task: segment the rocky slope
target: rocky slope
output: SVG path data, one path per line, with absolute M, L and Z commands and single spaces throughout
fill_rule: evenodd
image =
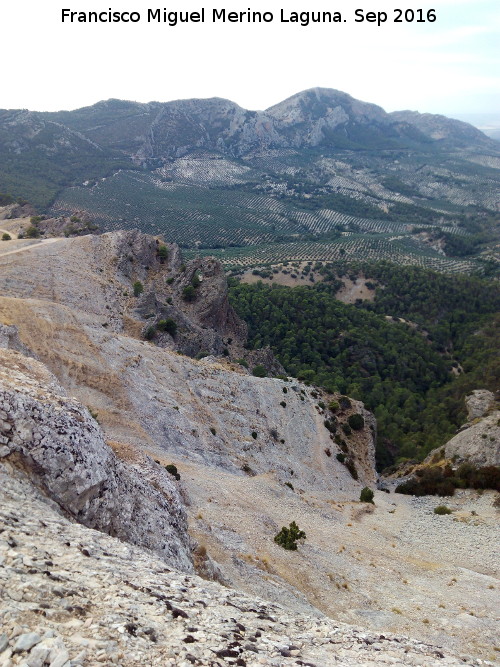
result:
M 39 486 L 66 514 L 84 524 L 119 538 L 145 547 L 156 553 L 172 566 L 185 571 L 192 571 L 191 547 L 188 535 L 184 505 L 171 475 L 150 459 L 137 456 L 135 465 L 118 459 L 105 441 L 101 429 L 85 408 L 67 396 L 56 380 L 41 363 L 14 351 L 0 349 L 0 457 L 28 474 L 34 484 Z
M 137 548 L 67 520 L 37 492 L 26 478 L 5 463 L 0 465 L 0 523 L 2 530 L 0 537 L 0 667 L 26 666 L 75 667 L 79 665 L 116 665 L 124 667 L 150 665 L 185 667 L 192 665 L 263 665 L 282 667 L 294 665 L 360 667 L 391 665 L 485 665 L 489 663 L 451 654 L 440 648 L 400 636 L 363 631 L 335 622 L 323 616 L 313 617 L 294 613 L 282 607 L 167 568 L 164 562 Z
M 40 242 L 0 256 L 0 339 L 8 350 L 2 354 L 5 401 L 5 429 L 3 454 L 8 478 L 3 487 L 2 508 L 22 505 L 27 517 L 36 517 L 41 492 L 50 494 L 55 511 L 79 519 L 91 526 L 115 535 L 110 513 L 119 493 L 141 497 L 140 521 L 135 523 L 125 500 L 122 537 L 170 559 L 188 557 L 179 497 L 185 501 L 189 535 L 199 543 L 193 554 L 196 570 L 270 602 L 257 604 L 276 620 L 276 634 L 257 642 L 258 654 L 246 648 L 231 657 L 249 664 L 298 664 L 376 664 L 381 659 L 398 664 L 400 653 L 376 642 L 374 632 L 402 632 L 445 647 L 444 654 L 466 652 L 485 660 L 494 657 L 497 560 L 494 550 L 496 523 L 492 495 L 457 497 L 454 518 L 433 516 L 432 508 L 377 491 L 375 507 L 357 501 L 362 485 L 374 486 L 372 417 L 355 401 L 339 415 L 341 422 L 354 412 L 365 414 L 365 427 L 346 440 L 360 480 L 356 481 L 336 456 L 339 451 L 324 423 L 328 415 L 322 394 L 295 381 L 254 377 L 232 360 L 241 352 L 239 326 L 225 300 L 220 269 L 210 260 L 183 266 L 176 247 L 169 244 L 166 260 L 154 238 L 120 232 L 101 236 Z M 215 600 L 240 598 L 240 594 L 166 572 L 165 579 L 150 555 L 143 554 L 57 516 L 54 529 L 70 536 L 68 547 L 44 528 L 43 539 L 60 558 L 63 581 L 69 559 L 81 576 L 84 605 L 66 601 L 64 606 L 85 608 L 94 596 L 98 621 L 67 616 L 49 589 L 23 571 L 19 562 L 34 563 L 36 550 L 53 563 L 51 548 L 24 539 L 20 515 L 10 511 L 21 557 L 7 539 L 5 561 L 14 590 L 5 623 L 10 651 L 21 634 L 55 632 L 59 637 L 46 636 L 44 640 L 72 659 L 86 646 L 91 664 L 99 659 L 110 664 L 144 664 L 145 650 L 159 664 L 182 664 L 188 650 L 200 664 L 217 664 L 225 657 L 215 652 L 227 649 L 219 622 L 228 613 Z M 146 614 L 150 584 L 144 568 L 150 568 L 164 590 L 172 583 L 180 597 L 169 605 L 207 598 L 211 616 L 201 616 L 192 627 L 202 628 L 209 646 L 193 654 L 187 622 L 179 635 L 164 626 L 155 601 Z M 172 313 L 194 341 L 198 332 L 228 348 L 229 355 L 198 360 L 178 354 L 175 337 L 160 331 L 150 342 L 143 339 L 145 327 Z M 320 615 L 370 627 L 375 645 L 358 643 L 350 628 L 335 647 L 311 636 L 335 636 L 337 624 Z M 308 536 L 297 552 L 287 552 L 273 542 L 277 531 L 294 519 Z M 122 579 L 107 597 L 102 584 L 111 581 L 107 557 L 115 574 L 142 587 L 115 601 Z M 94 561 L 74 551 L 86 542 L 106 545 Z M 201 277 L 194 302 L 184 302 L 181 295 L 197 271 Z M 79 562 L 88 565 L 100 583 L 91 594 Z M 161 539 L 176 523 L 180 528 L 177 551 Z M 246 628 L 264 621 L 230 607 Z M 282 623 L 307 630 L 290 632 L 276 653 Z M 101 499 L 92 495 L 104 467 L 108 472 Z M 432 650 L 425 647 L 414 664 L 433 664 Z M 164 465 L 176 463 L 182 481 L 167 478 Z M 47 596 L 48 612 L 43 616 L 38 587 Z M 169 525 L 162 527 L 157 508 L 167 513 Z M 23 471 L 38 483 L 38 491 L 28 486 Z M 133 282 L 143 284 L 143 293 L 133 297 Z M 18 405 L 36 427 L 24 432 L 26 420 Z M 148 628 L 158 637 L 170 637 L 151 644 Z M 414 642 L 400 642 L 412 657 Z M 99 420 L 101 430 L 83 406 L 88 406 Z M 90 490 L 75 498 L 73 486 Z M 188 589 L 193 581 L 193 599 L 176 585 Z M 135 623 L 140 629 L 129 632 L 125 623 Z M 36 523 L 25 526 L 32 539 Z M 51 456 L 42 455 L 40 437 Z M 54 467 L 63 459 L 63 476 Z M 299 612 L 308 614 L 308 621 L 297 620 Z M 128 610 L 122 617 L 117 610 L 120 604 Z M 365 652 L 361 661 L 351 650 Z M 80 474 L 78 465 L 92 468 Z M 300 652 L 286 656 L 280 650 Z

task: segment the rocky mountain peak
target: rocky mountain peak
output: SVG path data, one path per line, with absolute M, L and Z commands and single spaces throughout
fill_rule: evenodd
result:
M 419 130 L 424 135 L 435 141 L 452 141 L 464 145 L 470 143 L 479 142 L 479 144 L 490 143 L 490 141 L 482 132 L 471 125 L 465 122 L 449 118 L 442 115 L 426 113 L 420 113 L 416 111 L 398 111 L 389 114 L 390 118 L 398 122 L 402 122 L 407 123 Z

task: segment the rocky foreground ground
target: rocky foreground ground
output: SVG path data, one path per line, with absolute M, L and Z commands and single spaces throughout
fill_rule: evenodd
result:
M 1 503 L 0 508 L 0 667 L 19 665 L 26 667 L 67 667 L 81 665 L 158 665 L 181 667 L 196 665 L 266 665 L 279 667 L 289 665 L 329 666 L 422 665 L 487 665 L 492 663 L 463 656 L 454 656 L 437 647 L 399 636 L 361 631 L 322 616 L 313 617 L 290 612 L 278 605 L 250 597 L 212 582 L 171 570 L 162 561 L 140 549 L 67 520 L 17 472 L 8 463 L 0 466 Z

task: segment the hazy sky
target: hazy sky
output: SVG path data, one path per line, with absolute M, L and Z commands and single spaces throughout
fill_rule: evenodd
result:
M 143 102 L 195 97 L 226 97 L 249 109 L 264 109 L 303 89 L 317 86 L 340 89 L 362 100 L 376 103 L 388 110 L 405 109 L 448 114 L 488 113 L 500 115 L 500 2 L 496 0 L 431 0 L 428 5 L 413 0 L 394 2 L 367 0 L 302 3 L 279 0 L 252 3 L 233 0 L 223 3 L 188 2 L 156 5 L 150 0 L 39 0 L 0 3 L 2 77 L 0 108 L 29 108 L 35 110 L 73 109 L 113 97 Z M 142 15 L 140 23 L 61 23 L 62 8 L 78 11 L 137 11 Z M 147 10 L 165 7 L 169 11 L 195 11 L 206 8 L 206 23 L 181 24 L 175 27 L 147 22 Z M 292 11 L 341 11 L 344 23 L 312 24 L 307 27 L 279 21 L 281 7 L 288 18 Z M 266 11 L 274 13 L 273 23 L 212 23 L 212 9 Z M 394 8 L 436 10 L 437 20 L 432 23 L 394 23 Z M 386 24 L 355 23 L 355 10 L 388 12 Z

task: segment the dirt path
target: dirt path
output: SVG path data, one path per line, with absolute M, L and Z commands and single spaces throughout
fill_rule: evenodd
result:
M 26 251 L 31 249 L 50 244 L 64 240 L 61 238 L 49 238 L 51 239 L 46 239 L 35 242 L 27 241 L 27 243 L 22 247 L 2 253 L 1 250 L 1 245 L 0 248 L 0 258 L 6 257 L 6 256 Z M 0 234 L 2 231 L 0 228 Z

